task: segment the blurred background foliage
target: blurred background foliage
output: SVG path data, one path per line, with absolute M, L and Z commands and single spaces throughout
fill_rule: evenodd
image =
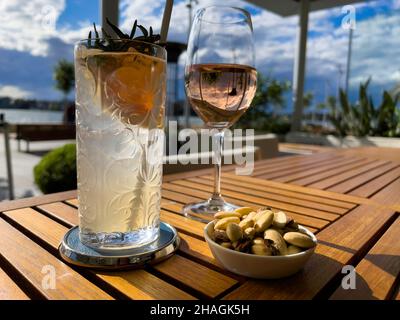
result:
M 54 67 L 53 73 L 53 77 L 55 81 L 55 88 L 63 93 L 64 97 L 64 100 L 67 100 L 67 97 L 74 87 L 75 83 L 74 64 L 64 59 L 60 59 Z
M 383 91 L 380 103 L 376 106 L 368 90 L 371 80 L 370 79 L 360 84 L 357 101 L 352 102 L 344 90 L 339 88 L 338 97 L 330 96 L 324 102 L 314 103 L 314 92 L 305 92 L 303 102 L 305 112 L 326 113 L 327 122 L 332 126 L 328 127 L 308 125 L 303 126 L 303 131 L 324 134 L 333 134 L 341 136 L 351 135 L 359 137 L 367 136 L 400 137 L 400 112 L 399 107 L 400 91 L 396 92 Z M 258 73 L 257 91 L 251 106 L 234 127 L 239 128 L 253 128 L 258 132 L 270 132 L 278 134 L 284 134 L 290 131 L 290 113 L 281 112 L 286 109 L 286 96 L 291 88 L 291 83 L 287 81 L 280 81 Z
M 400 96 L 400 92 L 392 97 L 386 89 L 382 94 L 381 103 L 377 106 L 374 105 L 372 98 L 368 93 L 368 87 L 370 83 L 370 78 L 365 82 L 360 84 L 359 89 L 359 95 L 358 100 L 354 103 L 350 102 L 346 93 L 341 88 L 339 92 L 339 104 L 331 98 L 327 105 L 330 111 L 329 115 L 329 119 L 335 128 L 337 133 L 342 136 L 348 135 L 361 136 L 372 136 L 393 137 L 400 136 L 400 113 L 397 107 Z
M 290 129 L 290 122 L 288 117 L 284 116 L 280 113 L 284 108 L 286 103 L 285 99 L 285 95 L 291 88 L 290 82 L 286 81 L 281 81 L 274 79 L 270 76 L 265 76 L 258 72 L 257 83 L 257 90 L 251 106 L 234 127 L 243 129 L 248 128 L 253 128 L 257 131 L 262 132 L 271 132 L 279 134 L 286 134 Z

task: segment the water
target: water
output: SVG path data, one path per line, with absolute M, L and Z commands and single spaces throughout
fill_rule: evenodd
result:
M 158 238 L 161 191 L 163 142 L 164 138 L 163 128 L 165 96 L 165 61 L 137 53 L 101 53 L 97 51 L 92 54 L 87 49 L 78 47 L 76 52 L 77 106 L 78 187 L 80 230 L 80 237 L 82 242 L 99 250 L 111 250 L 137 247 L 153 241 Z
M 8 123 L 15 124 L 31 123 L 35 124 L 46 123 L 61 123 L 63 120 L 63 111 L 52 111 L 42 110 L 20 109 L 6 109 L 0 108 L 0 113 L 5 114 L 5 119 Z

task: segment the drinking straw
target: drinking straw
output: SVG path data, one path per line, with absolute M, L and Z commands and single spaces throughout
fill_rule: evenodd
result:
M 165 43 L 167 39 L 167 37 L 170 21 L 172 10 L 173 4 L 173 0 L 166 0 L 163 16 L 160 34 L 160 42 Z

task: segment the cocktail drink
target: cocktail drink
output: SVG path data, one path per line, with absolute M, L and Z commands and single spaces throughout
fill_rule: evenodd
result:
M 90 39 L 78 43 L 75 48 L 77 151 L 78 185 L 80 239 L 85 245 L 102 250 L 112 250 L 138 247 L 156 240 L 159 233 L 159 219 L 161 192 L 163 144 L 164 142 L 164 111 L 166 92 L 166 50 L 160 46 L 142 41 L 121 39 L 107 41 L 112 44 L 108 46 L 98 46 L 98 39 Z

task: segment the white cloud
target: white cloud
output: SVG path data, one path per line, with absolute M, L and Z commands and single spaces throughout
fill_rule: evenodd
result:
M 126 31 L 130 31 L 134 20 L 138 18 L 138 23 L 147 26 L 147 27 L 152 26 L 155 31 L 159 32 L 160 30 L 165 1 L 159 1 L 155 0 L 151 1 L 147 0 L 137 0 L 133 1 L 129 0 L 121 0 L 120 9 L 121 16 L 120 27 Z M 186 6 L 186 1 L 180 1 L 176 1 L 175 0 L 171 18 L 168 39 L 172 41 L 186 42 L 188 32 L 189 16 L 189 12 Z M 193 15 L 197 9 L 213 5 L 221 4 L 221 0 L 202 0 L 197 4 L 193 3 Z M 224 0 L 223 5 L 242 7 L 248 6 L 247 1 L 237 0 Z
M 375 88 L 377 94 L 379 90 L 389 89 L 400 81 L 400 36 L 400 15 L 392 12 L 388 14 L 379 6 L 390 5 L 389 1 L 376 1 L 356 5 L 357 9 L 371 7 L 382 13 L 357 22 L 356 29 L 353 34 L 353 46 L 351 59 L 350 82 L 350 87 L 357 88 L 360 82 L 364 82 L 372 76 L 371 88 Z M 337 92 L 338 84 L 343 87 L 344 82 L 348 48 L 348 31 L 333 25 L 318 35 L 309 37 L 307 48 L 307 78 L 314 78 L 314 87 L 318 91 L 324 91 L 325 82 L 329 84 L 333 95 Z M 333 8 L 329 10 L 314 13 L 310 17 L 310 31 L 315 31 L 315 25 L 320 24 L 319 19 L 326 19 L 335 15 L 340 23 L 340 8 Z M 315 78 L 321 79 L 320 84 Z
M 38 82 L 21 71 L 16 73 L 15 64 L 8 65 L 3 63 L 0 69 L 2 76 L 0 80 L 4 85 L 8 84 L 20 89 L 22 93 L 31 93 L 48 92 L 52 91 L 51 74 L 52 65 L 61 57 L 72 58 L 72 43 L 86 36 L 91 26 L 90 21 L 83 21 L 75 28 L 67 25 L 56 31 L 51 24 L 57 20 L 65 8 L 66 0 L 13 0 L 11 1 L 0 1 L 0 47 L 3 57 L 13 56 L 13 50 L 38 58 L 47 57 L 43 59 L 32 59 L 43 66 L 29 67 L 30 58 L 18 54 L 18 60 L 29 69 L 42 70 L 42 74 L 35 72 Z M 382 14 L 357 23 L 357 29 L 354 34 L 351 80 L 353 85 L 366 79 L 369 75 L 373 75 L 373 82 L 382 85 L 390 85 L 399 80 L 400 72 L 394 65 L 399 66 L 400 48 L 400 16 Z M 292 75 L 298 25 L 298 16 L 284 18 L 264 10 L 252 16 L 255 37 L 257 67 L 264 73 L 269 73 L 282 79 L 291 80 Z M 309 29 L 312 36 L 309 37 L 307 51 L 307 78 L 322 79 L 331 82 L 335 91 L 340 69 L 344 72 L 347 50 L 348 32 L 332 24 L 332 16 L 340 20 L 341 12 L 339 7 L 327 10 L 317 11 L 310 14 Z M 129 32 L 135 18 L 139 18 L 139 23 L 148 26 L 152 25 L 156 33 L 160 29 L 165 0 L 120 0 L 120 24 L 125 31 Z M 174 5 L 168 39 L 172 41 L 186 42 L 188 27 L 188 11 L 185 0 L 176 1 Z M 357 10 L 368 6 L 380 11 L 382 7 L 400 9 L 400 0 L 388 0 L 356 4 Z M 216 4 L 221 4 L 221 0 L 201 0 L 193 9 L 193 13 L 200 7 Z M 226 0 L 223 4 L 241 7 L 251 7 L 245 0 Z M 14 75 L 19 82 L 5 82 Z M 314 80 L 316 91 L 320 82 Z M 45 81 L 49 82 L 45 90 L 43 85 Z M 36 85 L 39 90 L 32 90 Z M 42 86 L 42 92 L 38 86 Z M 6 54 L 7 49 L 10 54 Z
M 372 76 L 373 83 L 384 85 L 393 84 L 393 81 L 400 81 L 399 72 L 400 74 L 400 15 L 395 15 L 389 16 L 383 15 L 379 15 L 369 21 L 364 21 L 358 24 L 354 36 L 354 54 L 352 58 L 352 72 L 354 72 L 354 76 L 352 76 L 352 83 L 357 84 L 362 80 Z
M 121 28 L 127 32 L 129 32 L 135 19 L 138 19 L 138 23 L 148 27 L 152 26 L 155 32 L 159 32 L 161 27 L 162 14 L 164 9 L 164 1 L 157 1 L 139 0 L 133 1 L 123 0 L 120 7 L 121 19 L 120 24 Z M 188 28 L 188 10 L 184 1 L 179 2 L 175 1 L 172 13 L 168 37 L 169 41 L 178 41 L 182 42 L 186 41 L 186 37 Z
M 60 30 L 58 30 L 58 37 L 68 44 L 73 44 L 80 40 L 87 38 L 89 31 L 93 29 L 92 23 L 88 20 L 86 21 L 82 21 L 78 24 L 81 26 L 77 29 L 72 29 L 65 27 Z
M 15 0 L 11 1 L 2 1 L 0 7 L 0 22 L 1 26 L 0 33 L 0 47 L 8 49 L 28 52 L 34 55 L 46 55 L 47 49 L 46 39 L 51 36 L 56 36 L 55 24 L 59 16 L 65 7 L 65 0 L 32 0 L 28 1 L 20 0 Z
M 18 98 L 28 98 L 32 96 L 32 92 L 22 89 L 17 86 L 9 85 L 0 86 L 0 97 L 10 97 L 15 99 Z

